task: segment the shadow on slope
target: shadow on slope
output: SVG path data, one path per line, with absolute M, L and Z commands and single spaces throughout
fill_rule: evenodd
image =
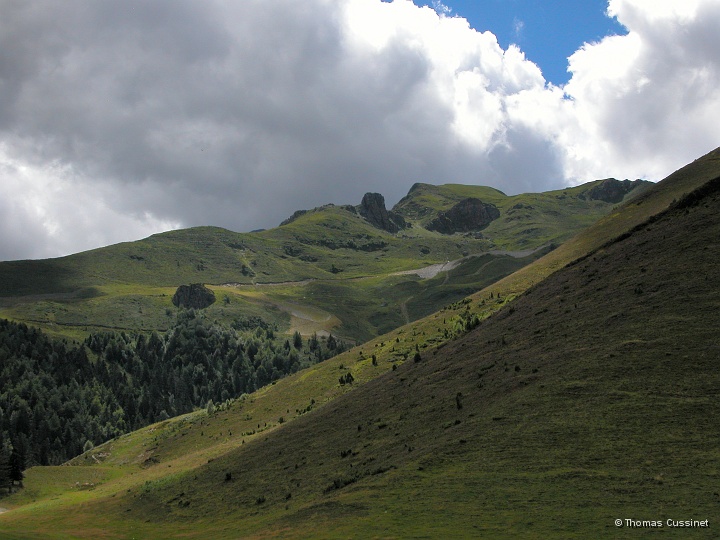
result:
M 711 365 L 717 342 L 711 331 L 717 324 L 717 273 L 712 256 L 717 249 L 718 229 L 712 210 L 718 194 L 708 194 L 701 204 L 676 209 L 627 237 L 598 249 L 719 174 L 717 150 L 683 169 L 539 261 L 455 307 L 377 339 L 316 368 L 287 379 L 212 421 L 216 431 L 235 421 L 238 433 L 266 419 L 268 428 L 240 446 L 239 438 L 206 450 L 197 428 L 156 432 L 162 451 L 177 455 L 197 447 L 191 466 L 165 461 L 148 468 L 151 480 L 139 487 L 145 473 L 129 472 L 121 486 L 110 487 L 77 510 L 52 512 L 45 503 L 8 512 L 0 520 L 3 529 L 38 530 L 38 517 L 59 531 L 101 525 L 115 536 L 143 531 L 147 537 L 229 537 L 274 534 L 301 537 L 530 535 L 594 537 L 616 533 L 608 515 L 642 518 L 654 513 L 697 515 L 711 510 L 712 482 L 716 483 L 718 454 L 709 443 L 718 437 L 708 420 L 719 412 L 710 396 L 719 383 Z M 489 293 L 503 291 L 503 301 L 591 250 L 593 255 L 554 275 L 463 338 L 432 351 L 433 332 L 459 309 L 496 310 L 484 304 Z M 409 351 L 411 362 L 350 392 L 337 384 L 337 375 L 352 371 L 357 384 L 376 376 Z M 277 427 L 278 416 L 308 402 L 311 395 L 329 404 Z M 127 456 L 139 454 L 131 439 L 148 439 L 139 431 L 127 437 Z M 419 345 L 421 362 L 412 363 L 414 345 Z M 370 367 L 369 355 L 378 355 L 379 367 Z
M 266 529 L 291 536 L 504 534 L 614 536 L 614 519 L 716 519 L 720 429 L 714 419 L 720 415 L 717 328 L 720 323 L 720 270 L 715 257 L 720 245 L 720 180 L 678 203 L 660 217 L 554 275 L 464 337 L 334 400 L 315 414 L 296 421 L 203 467 L 147 492 L 135 491 L 122 502 L 144 518 L 182 521 L 208 515 L 218 516 L 217 534 L 251 533 Z

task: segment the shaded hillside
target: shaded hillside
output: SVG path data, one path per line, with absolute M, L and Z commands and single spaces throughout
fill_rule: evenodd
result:
M 663 215 L 546 280 L 465 337 L 383 376 L 336 400 L 311 417 L 302 418 L 185 476 L 146 492 L 136 490 L 123 501 L 140 518 L 184 521 L 200 514 L 230 515 L 290 536 L 388 535 L 392 536 L 500 534 L 615 536 L 615 518 L 717 519 L 717 472 L 720 461 L 715 442 L 720 435 L 715 419 L 720 414 L 717 327 L 720 323 L 720 269 L 714 255 L 720 247 L 720 178 L 703 192 L 684 199 Z
M 243 399 L 209 416 L 199 412 L 121 438 L 75 460 L 92 466 L 28 470 L 28 491 L 5 504 L 22 506 L 0 517 L 0 528 L 11 538 L 71 531 L 76 535 L 144 537 L 229 537 L 276 534 L 299 537 L 408 536 L 453 537 L 616 537 L 615 518 L 717 520 L 717 399 L 716 336 L 720 303 L 715 256 L 719 240 L 717 183 L 655 218 L 671 201 L 719 176 L 717 151 L 684 168 L 557 250 L 469 299 Z M 437 349 L 446 328 L 467 313 L 491 313 L 533 282 L 537 285 L 470 333 Z M 86 490 L 67 487 L 93 479 L 96 487 Z M 582 260 L 550 276 L 554 270 L 579 256 Z M 148 456 L 159 459 L 156 465 L 142 465 Z M 350 372 L 355 382 L 338 383 Z
M 283 377 L 343 352 L 348 346 L 331 336 L 326 339 L 313 336 L 306 341 L 297 333 L 292 340 L 277 337 L 272 328 L 251 319 L 228 329 L 206 319 L 200 311 L 181 311 L 171 330 L 163 336 L 153 331 L 149 338 L 109 332 L 91 334 L 81 346 L 74 346 L 49 338 L 37 329 L 0 319 L 0 475 L 4 459 L 12 463 L 16 472 L 37 465 L 58 465 L 80 454 L 83 450 L 159 421 L 253 392 Z M 0 476 L 0 489 L 6 485 Z

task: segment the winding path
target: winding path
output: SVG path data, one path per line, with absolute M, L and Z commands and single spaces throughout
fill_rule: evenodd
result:
M 410 296 L 402 302 L 400 304 L 400 310 L 405 322 L 405 324 L 409 324 L 411 322 L 409 316 L 407 309 L 407 304 L 413 297 L 414 296 Z
M 488 254 L 496 256 L 509 256 L 515 258 L 524 258 L 548 246 L 543 246 L 532 249 L 512 251 L 506 250 L 492 250 L 470 255 L 451 261 L 431 265 L 417 269 L 395 272 L 389 275 L 417 275 L 423 279 L 429 279 L 434 277 L 441 272 L 449 272 L 463 262 L 471 258 Z M 449 276 L 446 275 L 445 284 Z

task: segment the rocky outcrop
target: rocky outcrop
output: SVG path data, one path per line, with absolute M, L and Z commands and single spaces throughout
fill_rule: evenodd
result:
M 309 211 L 305 210 L 297 210 L 289 217 L 280 223 L 280 227 L 291 223 L 301 216 L 307 213 Z
M 403 216 L 391 210 L 387 212 L 391 221 L 391 222 L 395 224 L 400 230 L 403 229 L 411 228 L 411 224 L 407 223 Z
M 609 178 L 604 180 L 581 195 L 580 198 L 587 198 L 591 200 L 599 200 L 610 203 L 618 203 L 622 201 L 626 194 L 647 182 L 648 181 L 638 180 L 633 181 L 627 180 L 618 180 L 613 178 Z
M 384 197 L 378 193 L 366 193 L 363 197 L 362 201 L 358 209 L 360 215 L 375 227 L 391 233 L 395 233 L 407 226 L 405 220 L 399 215 L 386 210 Z
M 199 309 L 203 309 L 213 304 L 216 300 L 214 293 L 202 284 L 193 284 L 189 285 L 182 285 L 178 287 L 172 299 L 172 303 L 178 307 Z
M 467 232 L 476 231 L 482 229 L 500 216 L 499 210 L 493 204 L 485 203 L 476 198 L 468 198 L 462 200 L 446 212 L 442 212 L 425 227 L 429 230 L 435 231 L 445 234 L 452 234 L 458 232 Z

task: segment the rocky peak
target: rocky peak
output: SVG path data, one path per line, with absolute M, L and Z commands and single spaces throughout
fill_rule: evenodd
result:
M 406 226 L 404 219 L 400 216 L 392 212 L 388 212 L 385 206 L 385 201 L 383 196 L 378 193 L 366 193 L 363 197 L 362 201 L 359 207 L 359 214 L 374 226 L 391 233 L 395 233 Z
M 622 201 L 626 194 L 646 182 L 642 180 L 631 181 L 626 179 L 621 181 L 613 178 L 608 178 L 590 189 L 584 195 L 591 200 L 599 200 L 610 203 L 618 203 Z
M 480 230 L 488 225 L 492 221 L 500 216 L 500 212 L 494 205 L 483 202 L 476 198 L 467 198 L 462 200 L 445 212 L 440 212 L 437 217 L 430 222 L 426 228 L 430 230 L 439 232 L 443 234 L 452 234 L 456 232 L 467 232 Z

